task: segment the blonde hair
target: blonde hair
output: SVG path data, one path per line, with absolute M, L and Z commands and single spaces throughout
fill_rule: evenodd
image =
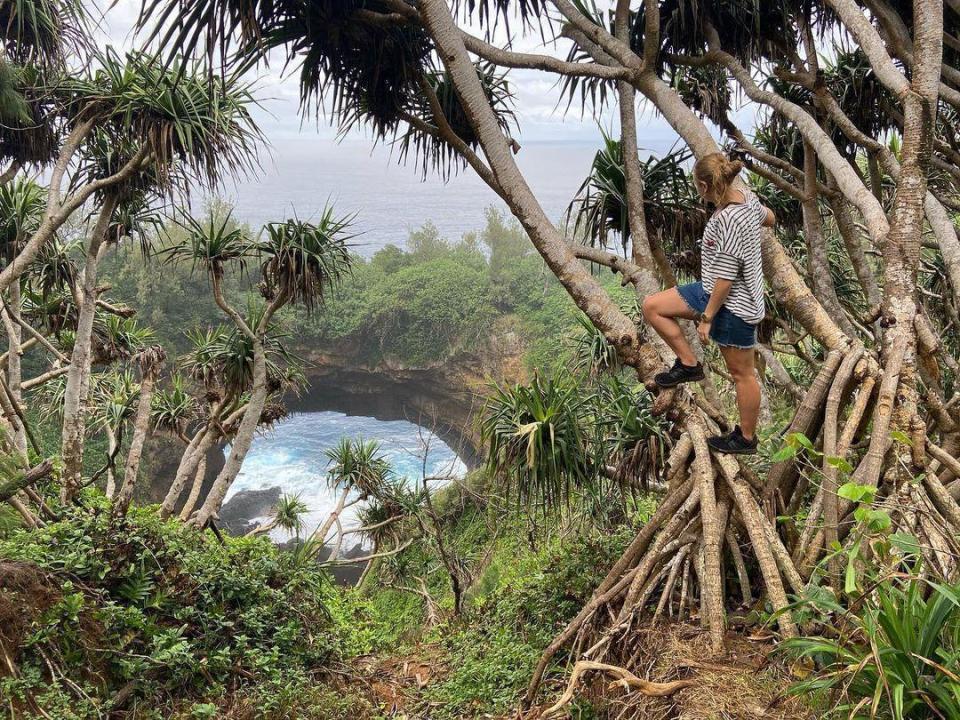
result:
M 707 187 L 704 193 L 706 199 L 714 203 L 720 203 L 725 196 L 731 184 L 744 167 L 742 161 L 729 159 L 724 153 L 716 152 L 705 156 L 696 162 L 693 171 L 694 179 Z

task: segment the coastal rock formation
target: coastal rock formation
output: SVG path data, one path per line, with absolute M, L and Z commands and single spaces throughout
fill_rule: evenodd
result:
M 441 362 L 418 366 L 412 366 L 385 360 L 373 365 L 358 361 L 360 347 L 342 347 L 332 351 L 317 350 L 300 353 L 306 362 L 308 389 L 298 397 L 288 398 L 290 411 L 314 411 L 329 410 L 387 420 L 404 419 L 432 430 L 458 454 L 469 467 L 475 467 L 481 459 L 481 445 L 476 417 L 493 383 L 513 383 L 525 381 L 526 373 L 522 362 L 523 343 L 514 331 L 490 335 L 477 352 L 460 352 Z
M 364 350 L 360 343 L 333 348 L 307 348 L 293 346 L 292 351 L 304 360 L 307 383 L 303 391 L 285 399 L 290 412 L 333 411 L 385 420 L 407 420 L 431 430 L 459 455 L 468 468 L 476 467 L 483 457 L 476 416 L 493 383 L 508 384 L 526 381 L 526 371 L 523 362 L 524 344 L 514 330 L 491 332 L 473 352 L 462 351 L 442 361 L 416 366 L 385 360 L 372 364 L 358 360 Z M 153 482 L 144 484 L 137 499 L 141 502 L 154 503 L 162 500 L 176 471 L 183 447 L 178 440 L 154 433 L 147 442 L 145 463 Z M 223 446 L 212 448 L 207 459 L 204 494 L 223 465 Z M 239 513 L 239 525 L 264 513 Z

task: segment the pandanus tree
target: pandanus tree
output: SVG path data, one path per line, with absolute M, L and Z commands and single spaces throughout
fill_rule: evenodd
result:
M 245 167 L 255 152 L 250 142 L 258 136 L 247 110 L 252 101 L 248 87 L 233 75 L 211 84 L 196 66 L 161 67 L 155 57 L 133 54 L 123 58 L 108 50 L 99 61 L 100 67 L 89 77 L 63 83 L 66 106 L 80 118 L 90 114 L 98 117 L 97 126 L 84 139 L 73 181 L 82 185 L 96 184 L 117 175 L 123 168 L 131 168 L 128 174 L 94 193 L 98 208 L 84 243 L 84 264 L 75 293 L 79 310 L 65 400 L 61 450 L 64 463 L 64 498 L 68 498 L 79 481 L 83 458 L 84 416 L 89 392 L 92 344 L 100 291 L 97 284 L 98 266 L 105 249 L 124 240 L 135 239 L 143 246 L 158 223 L 155 207 L 162 198 L 186 193 L 189 181 L 215 183 L 223 172 Z
M 92 395 L 91 430 L 95 432 L 102 432 L 107 438 L 107 455 L 103 469 L 93 476 L 98 479 L 98 475 L 105 476 L 105 495 L 112 500 L 117 490 L 116 479 L 116 460 L 124 443 L 125 431 L 135 411 L 139 387 L 131 368 L 123 368 L 97 374 L 93 381 Z
M 798 632 L 787 594 L 802 594 L 810 580 L 838 585 L 837 552 L 864 516 L 849 498 L 858 497 L 891 507 L 892 528 L 918 537 L 929 571 L 953 577 L 960 519 L 958 495 L 960 427 L 956 404 L 947 399 L 956 363 L 941 338 L 954 332 L 937 305 L 917 290 L 921 258 L 932 257 L 941 265 L 952 304 L 960 291 L 960 243 L 953 219 L 958 207 L 956 123 L 960 84 L 953 50 L 944 51 L 944 35 L 955 39 L 960 20 L 956 4 L 930 0 L 902 3 L 885 0 L 758 3 L 750 1 L 618 0 L 601 10 L 572 0 L 479 0 L 462 3 L 441 0 L 291 3 L 226 0 L 146 1 L 142 18 L 162 45 L 226 54 L 234 47 L 251 63 L 277 47 L 302 60 L 301 95 L 306 109 L 325 98 L 336 118 L 350 124 L 362 117 L 379 138 L 412 128 L 450 146 L 457 162 L 468 165 L 504 200 L 572 299 L 644 383 L 671 358 L 612 300 L 581 260 L 607 265 L 644 296 L 667 284 L 648 237 L 635 109 L 638 98 L 664 118 L 697 158 L 719 151 L 718 134 L 761 176 L 798 202 L 806 263 L 797 265 L 772 229 L 762 236 L 765 275 L 776 309 L 790 321 L 776 327 L 775 347 L 800 356 L 814 378 L 793 405 L 789 447 L 761 477 L 746 463 L 710 453 L 704 436 L 727 425 L 722 409 L 696 388 L 659 393 L 653 408 L 673 420 L 675 437 L 668 462 L 668 489 L 655 513 L 597 588 L 593 597 L 547 648 L 531 680 L 525 702 L 533 703 L 544 672 L 561 648 L 589 648 L 590 659 L 632 657 L 633 630 L 650 602 L 676 603 L 678 585 L 700 604 L 700 617 L 718 650 L 723 643 L 728 603 L 727 568 L 738 578 L 742 601 L 757 591 L 773 606 L 782 636 Z M 569 242 L 548 218 L 513 157 L 518 145 L 503 124 L 476 64 L 483 61 L 566 79 L 559 89 L 580 95 L 586 111 L 616 100 L 631 258 Z M 563 44 L 527 54 L 495 43 L 494 25 L 519 18 L 521 30 L 547 26 Z M 739 95 L 755 106 L 781 131 L 770 139 L 797 137 L 799 142 L 758 144 L 737 123 L 729 103 Z M 851 315 L 832 280 L 837 259 L 852 263 L 864 292 L 877 300 L 868 317 Z M 456 112 L 443 110 L 425 76 L 442 71 L 455 91 Z M 822 58 L 835 57 L 845 73 L 861 60 L 842 56 L 852 46 L 863 55 L 854 83 L 834 81 Z M 823 217 L 842 238 L 842 254 L 830 253 Z M 433 117 L 404 117 L 426 97 Z M 470 141 L 454 129 L 447 116 L 465 118 Z M 480 36 L 457 25 L 466 13 L 476 20 Z M 834 559 L 825 571 L 820 561 L 829 553 Z M 780 519 L 798 512 L 803 521 Z
M 188 262 L 207 273 L 215 303 L 233 324 L 232 341 L 248 349 L 251 362 L 225 367 L 234 385 L 245 388 L 249 394 L 232 442 L 229 456 L 192 521 L 200 529 L 215 519 L 228 490 L 239 472 L 261 420 L 272 388 L 269 375 L 268 338 L 276 313 L 290 303 L 298 303 L 310 313 L 322 305 L 326 294 L 349 270 L 350 259 L 347 247 L 350 219 L 335 216 L 332 208 L 325 208 L 315 224 L 295 219 L 268 224 L 257 238 L 250 238 L 242 228 L 232 225 L 228 215 L 218 220 L 211 214 L 205 223 L 189 217 L 183 224 L 187 232 L 185 241 L 166 250 L 167 259 L 176 262 Z M 244 317 L 226 297 L 223 283 L 227 267 L 232 264 L 242 268 L 259 261 L 259 288 L 266 304 Z M 175 485 L 164 504 L 165 512 L 171 512 L 191 469 L 200 461 L 203 439 L 193 448 L 188 448 L 190 459 L 174 481 Z
M 113 498 L 116 492 L 116 462 L 125 443 L 125 431 L 136 411 L 140 388 L 134 377 L 133 366 L 148 348 L 154 347 L 155 335 L 151 329 L 143 326 L 133 317 L 127 318 L 109 314 L 105 320 L 97 323 L 94 329 L 95 338 L 92 364 L 102 366 L 102 371 L 90 373 L 88 405 L 85 414 L 83 443 L 100 434 L 106 438 L 107 454 L 104 463 L 86 483 L 93 483 L 105 477 L 105 492 L 108 498 Z M 41 416 L 62 426 L 66 404 L 65 400 L 68 386 L 67 373 L 70 368 L 70 358 L 60 353 L 59 358 L 60 366 L 24 383 L 25 387 L 35 390 L 29 399 L 39 401 Z M 59 333 L 58 343 L 64 352 L 71 352 L 75 334 L 66 330 Z
M 408 517 L 404 503 L 396 499 L 400 493 L 386 493 L 383 497 L 375 498 L 369 501 L 356 512 L 359 528 L 355 531 L 372 545 L 371 553 L 355 586 L 361 587 L 384 555 L 402 547 L 404 535 L 403 521 Z
M 189 330 L 185 333 L 192 347 L 180 361 L 187 379 L 199 387 L 203 397 L 195 426 L 186 425 L 181 427 L 187 439 L 187 445 L 181 457 L 175 476 L 161 505 L 161 516 L 168 517 L 174 512 L 188 483 L 191 487 L 181 507 L 180 518 L 186 520 L 191 516 L 199 500 L 206 471 L 206 456 L 219 441 L 228 439 L 246 407 L 253 358 L 250 342 L 240 342 L 235 329 L 218 326 L 213 328 Z M 281 339 L 268 334 L 267 341 L 268 380 L 276 387 L 281 387 L 287 361 Z M 155 421 L 159 427 L 168 425 L 173 420 L 168 411 L 157 411 Z
M 40 224 L 44 208 L 43 188 L 35 181 L 24 178 L 17 178 L 0 186 L 0 244 L 2 244 L 4 260 L 9 263 Z M 0 311 L 8 346 L 5 392 L 9 393 L 11 403 L 19 405 L 23 401 L 22 386 L 21 356 L 24 352 L 21 283 L 17 282 L 10 287 L 9 302 L 4 301 Z M 17 423 L 8 429 L 15 444 L 21 452 L 26 452 L 27 442 L 25 428 L 22 423 Z M 35 344 L 38 340 L 31 336 L 30 341 Z
M 261 524 L 249 531 L 246 536 L 251 537 L 267 533 L 276 528 L 282 529 L 299 537 L 303 524 L 303 517 L 309 510 L 307 504 L 297 495 L 290 495 L 284 494 L 278 500 L 272 512 L 272 516 L 268 521 Z
M 688 273 L 697 266 L 698 252 L 692 241 L 702 235 L 706 217 L 690 176 L 684 165 L 691 155 L 686 148 L 672 151 L 661 158 L 650 156 L 641 166 L 645 225 L 644 229 L 662 274 L 673 279 L 678 267 Z M 624 165 L 620 142 L 603 133 L 603 148 L 596 153 L 590 171 L 567 210 L 568 219 L 573 222 L 573 231 L 587 244 L 610 250 L 615 237 L 625 258 L 631 250 L 631 236 Z
M 150 428 L 152 406 L 157 380 L 166 356 L 165 352 L 161 346 L 152 346 L 143 350 L 133 358 L 133 364 L 140 369 L 140 387 L 130 446 L 127 453 L 122 484 L 114 501 L 114 513 L 125 514 L 132 500 L 140 465 L 144 443 Z
M 325 451 L 328 462 L 326 479 L 331 490 L 337 493 L 337 502 L 334 509 L 323 523 L 314 531 L 312 538 L 322 544 L 326 541 L 331 529 L 336 525 L 339 529 L 338 535 L 342 535 L 341 515 L 346 508 L 364 500 L 383 497 L 385 493 L 391 486 L 391 467 L 382 454 L 380 444 L 375 441 L 356 440 L 344 437 L 335 447 Z
M 18 0 L 4 3 L 0 9 L 0 141 L 0 160 L 4 165 L 0 172 L 0 185 L 10 182 L 23 169 L 47 166 L 57 157 L 58 131 L 51 119 L 54 112 L 46 86 L 46 79 L 64 72 L 70 59 L 85 59 L 90 53 L 90 19 L 83 3 L 75 0 Z
M 195 420 L 198 409 L 198 403 L 196 397 L 188 391 L 184 376 L 180 374 L 173 374 L 168 387 L 158 390 L 153 400 L 151 415 L 151 421 L 155 429 L 177 438 L 186 444 L 190 444 L 187 434 L 189 425 Z

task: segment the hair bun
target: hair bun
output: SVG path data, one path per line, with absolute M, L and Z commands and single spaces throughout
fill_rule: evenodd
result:
M 727 160 L 723 167 L 723 174 L 726 180 L 730 181 L 737 177 L 744 168 L 744 164 L 738 158 L 733 160 Z

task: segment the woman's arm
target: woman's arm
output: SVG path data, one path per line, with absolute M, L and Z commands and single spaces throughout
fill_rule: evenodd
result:
M 762 206 L 765 211 L 766 215 L 762 222 L 762 226 L 770 228 L 774 227 L 776 223 L 776 217 L 772 210 L 766 206 Z
M 724 304 L 733 285 L 733 281 L 725 279 L 719 278 L 715 282 L 707 306 L 701 316 L 698 326 L 698 333 L 702 342 L 705 344 L 709 341 L 709 334 L 713 320 L 718 312 Z

